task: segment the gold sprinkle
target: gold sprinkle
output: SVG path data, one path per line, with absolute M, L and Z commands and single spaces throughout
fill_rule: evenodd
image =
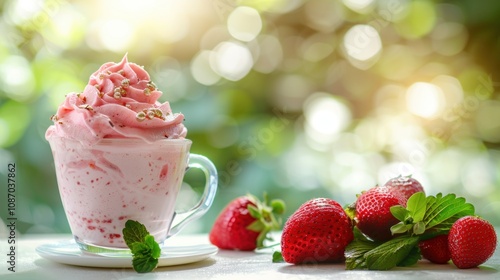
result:
M 161 118 L 163 117 L 163 113 L 160 109 L 156 108 L 157 109 L 154 109 L 155 116 Z
M 153 91 L 157 89 L 157 87 L 153 81 L 148 81 L 147 87 L 152 91 Z
M 123 76 L 124 72 L 124 70 L 122 69 L 117 72 L 117 73 Z
M 125 90 L 121 87 L 116 87 L 114 90 L 114 97 L 118 99 L 119 98 L 123 97 L 121 96 L 126 96 L 127 94 L 126 90 Z
M 121 82 L 122 87 L 124 88 L 128 88 L 130 84 L 130 80 L 128 79 L 123 79 Z
M 153 119 L 155 116 L 155 112 L 151 110 L 148 110 L 147 114 L 147 118 L 149 119 Z
M 150 96 L 151 95 L 151 91 L 150 88 L 146 88 L 144 89 L 144 93 L 146 96 Z
M 146 119 L 146 115 L 145 113 L 141 111 L 142 112 L 138 112 L 136 116 L 136 120 L 140 122 L 144 121 Z
M 93 110 L 92 106 L 91 106 L 88 104 L 85 104 L 77 106 L 82 109 L 91 110 Z
M 52 115 L 50 119 L 52 121 L 56 122 L 58 119 L 57 115 Z

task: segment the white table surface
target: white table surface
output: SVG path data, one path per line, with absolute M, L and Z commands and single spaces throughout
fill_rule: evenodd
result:
M 233 280 L 248 279 L 264 280 L 269 279 L 351 279 L 355 280 L 374 279 L 441 279 L 500 279 L 500 249 L 484 264 L 478 268 L 461 270 L 456 268 L 453 264 L 439 265 L 432 264 L 426 261 L 420 261 L 416 266 L 407 268 L 396 268 L 390 271 L 368 271 L 364 270 L 346 271 L 344 264 L 294 265 L 283 263 L 272 263 L 272 250 L 261 252 L 245 252 L 220 250 L 217 254 L 197 263 L 167 267 L 159 267 L 151 273 L 139 274 L 131 269 L 94 268 L 82 267 L 61 264 L 42 258 L 36 253 L 35 249 L 38 245 L 72 239 L 70 235 L 25 235 L 19 237 L 17 241 L 17 272 L 13 273 L 8 271 L 6 262 L 7 240 L 0 238 L 0 279 L 20 279 L 24 280 L 33 279 L 128 279 L 229 279 Z M 167 244 L 183 245 L 208 244 L 207 234 L 197 234 L 195 235 L 181 235 L 171 238 Z

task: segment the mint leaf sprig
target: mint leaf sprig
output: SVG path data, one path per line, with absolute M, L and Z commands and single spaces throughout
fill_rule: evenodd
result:
M 150 272 L 156 268 L 158 264 L 158 259 L 160 256 L 161 250 L 159 245 L 149 233 L 144 225 L 134 220 L 127 220 L 125 227 L 122 231 L 123 237 L 133 256 L 132 264 L 135 271 L 139 273 L 145 273 Z
M 373 241 L 367 238 L 354 228 L 355 238 L 347 247 L 345 251 L 346 265 L 346 270 L 359 269 L 382 270 L 388 270 L 396 266 L 410 266 L 416 264 L 421 257 L 418 247 L 419 241 L 428 239 L 441 234 L 447 234 L 455 221 L 464 216 L 474 215 L 475 210 L 473 205 L 466 202 L 464 198 L 458 197 L 454 194 L 449 194 L 444 196 L 440 193 L 435 196 L 430 196 L 426 197 L 424 193 L 419 192 L 412 195 L 407 202 L 407 207 L 399 206 L 395 206 L 391 207 L 391 214 L 401 222 L 391 227 L 391 231 L 396 237 L 383 243 Z

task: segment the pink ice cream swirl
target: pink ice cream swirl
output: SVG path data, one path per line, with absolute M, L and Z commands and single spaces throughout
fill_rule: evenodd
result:
M 99 142 L 102 138 L 139 138 L 149 142 L 167 138 L 172 139 L 185 138 L 187 130 L 183 124 L 184 116 L 180 113 L 173 113 L 168 102 L 161 103 L 157 100 L 162 94 L 151 80 L 149 74 L 141 67 L 133 63 L 129 63 L 126 54 L 120 63 L 109 62 L 104 64 L 90 77 L 89 82 L 82 93 L 69 92 L 64 102 L 60 105 L 56 114 L 52 118 L 54 125 L 50 126 L 46 133 L 46 138 L 54 137 L 65 137 L 70 138 L 91 144 Z

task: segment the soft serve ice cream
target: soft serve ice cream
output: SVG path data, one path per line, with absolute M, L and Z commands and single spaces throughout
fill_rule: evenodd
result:
M 128 62 L 126 55 L 120 63 L 108 62 L 101 66 L 90 78 L 88 84 L 82 93 L 69 93 L 53 117 L 54 125 L 49 128 L 46 133 L 46 138 L 55 137 L 63 137 L 75 139 L 88 144 L 96 143 L 103 138 L 138 138 L 150 142 L 166 138 L 173 139 L 186 137 L 187 130 L 183 124 L 184 116 L 179 113 L 173 114 L 168 102 L 161 103 L 157 100 L 162 94 L 151 80 L 149 74 L 141 67 L 136 64 Z
M 127 56 L 119 63 L 105 63 L 91 76 L 88 84 L 81 93 L 69 93 L 52 118 L 54 124 L 49 127 L 46 133 L 46 138 L 50 143 L 53 153 L 59 190 L 65 211 L 73 234 L 78 243 L 106 247 L 126 247 L 122 235 L 123 224 L 129 219 L 136 220 L 146 225 L 151 234 L 159 241 L 163 241 L 168 235 L 168 229 L 172 221 L 176 197 L 181 184 L 187 164 L 191 141 L 184 139 L 187 131 L 183 124 L 184 115 L 172 113 L 168 102 L 162 103 L 158 102 L 161 93 L 150 79 L 148 73 L 141 67 L 127 61 Z

